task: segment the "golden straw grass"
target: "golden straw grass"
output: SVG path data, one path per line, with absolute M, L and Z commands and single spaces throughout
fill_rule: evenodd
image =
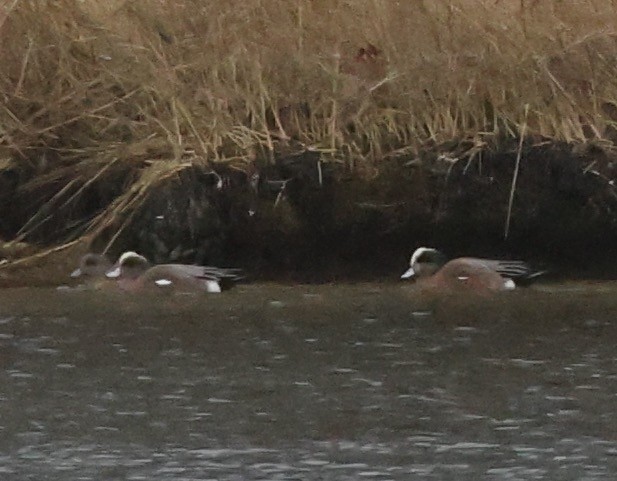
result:
M 257 159 L 271 161 L 274 150 L 290 145 L 321 150 L 324 161 L 342 159 L 359 172 L 370 172 L 396 152 L 455 139 L 472 138 L 477 145 L 496 137 L 518 137 L 524 127 L 529 135 L 574 141 L 603 138 L 616 121 L 617 6 L 611 0 L 590 0 L 585 2 L 484 0 L 417 1 L 261 0 L 244 1 L 158 0 L 14 0 L 0 4 L 0 162 L 7 159 L 33 179 L 24 189 L 53 184 L 60 186 L 44 199 L 42 210 L 21 230 L 20 239 L 46 219 L 46 212 L 78 201 L 82 192 L 122 168 L 136 182 L 106 212 L 114 218 L 120 208 L 134 208 L 146 190 L 183 164 L 227 162 L 242 170 Z

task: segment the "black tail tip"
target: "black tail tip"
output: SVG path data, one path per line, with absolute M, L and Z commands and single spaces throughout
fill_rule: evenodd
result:
M 518 285 L 523 286 L 528 286 L 534 283 L 539 277 L 543 276 L 549 272 L 548 270 L 540 270 L 542 271 L 537 271 L 530 274 L 526 276 L 518 278 L 516 281 Z

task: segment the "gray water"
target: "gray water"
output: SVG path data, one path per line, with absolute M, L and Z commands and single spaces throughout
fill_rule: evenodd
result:
M 0 480 L 478 480 L 617 480 L 617 286 L 610 284 L 556 286 L 510 293 L 495 299 L 427 299 L 394 285 L 301 286 L 247 285 L 219 296 L 162 295 L 140 299 L 117 293 L 44 290 L 6 290 L 0 292 Z

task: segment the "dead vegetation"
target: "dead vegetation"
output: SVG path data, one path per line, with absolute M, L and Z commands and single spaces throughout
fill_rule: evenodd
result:
M 481 146 L 517 137 L 524 131 L 533 139 L 600 142 L 610 150 L 616 137 L 617 107 L 617 6 L 611 0 L 590 0 L 586 2 L 478 0 L 399 2 L 316 0 L 229 0 L 222 2 L 143 0 L 11 0 L 0 4 L 0 203 L 2 207 L 0 234 L 14 240 L 57 244 L 108 232 L 107 243 L 115 241 L 156 187 L 196 166 L 216 176 L 220 165 L 249 177 L 273 161 L 276 152 L 320 152 L 322 162 L 342 163 L 354 174 L 371 177 L 392 158 L 403 154 L 415 158 L 424 149 L 457 139 Z M 226 188 L 222 179 L 213 188 Z

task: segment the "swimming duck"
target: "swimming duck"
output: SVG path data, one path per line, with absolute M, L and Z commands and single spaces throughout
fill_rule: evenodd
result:
M 70 275 L 71 278 L 97 279 L 105 279 L 106 272 L 111 268 L 112 264 L 105 255 L 92 253 L 87 253 L 80 260 L 79 267 L 74 270 Z
M 521 285 L 527 285 L 546 271 L 533 271 L 525 261 L 496 260 L 467 257 L 458 258 L 448 261 L 444 254 L 434 248 L 420 247 L 413 252 L 410 261 L 410 268 L 400 277 L 404 279 L 415 277 L 424 286 L 435 289 L 452 290 L 469 289 L 479 291 L 498 291 L 511 290 L 516 287 L 515 280 Z
M 174 288 L 182 290 L 203 291 L 214 293 L 218 293 L 233 286 L 236 281 L 242 278 L 240 269 L 231 269 L 181 264 L 163 264 L 151 266 L 149 262 L 144 256 L 132 251 L 122 253 L 117 263 L 108 270 L 105 275 L 110 279 L 117 279 L 119 286 L 126 290 L 134 290 L 164 288 Z

